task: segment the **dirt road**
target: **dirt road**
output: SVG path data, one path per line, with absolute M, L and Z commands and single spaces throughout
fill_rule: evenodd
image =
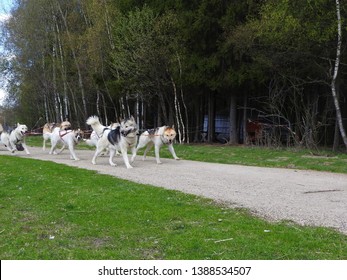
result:
M 322 172 L 306 171 L 291 169 L 248 167 L 244 166 L 206 163 L 184 160 L 177 161 L 169 159 L 162 159 L 163 164 L 157 165 L 153 158 L 149 158 L 144 162 L 139 155 L 133 165 L 134 169 L 126 169 L 121 157 L 116 158 L 117 167 L 111 167 L 106 157 L 99 157 L 96 166 L 91 163 L 93 151 L 84 151 L 80 150 L 76 152 L 80 160 L 76 161 L 70 160 L 69 154 L 66 149 L 61 155 L 48 155 L 48 151 L 43 152 L 41 148 L 29 147 L 31 155 L 27 156 L 24 152 L 18 152 L 16 156 L 25 157 L 42 160 L 46 160 L 86 169 L 95 170 L 103 174 L 107 174 L 133 181 L 202 196 L 226 203 L 232 207 L 242 207 L 250 209 L 253 213 L 271 220 L 290 220 L 302 225 L 310 225 L 331 227 L 347 234 L 347 175 Z M 0 155 L 9 155 L 9 152 L 0 147 Z

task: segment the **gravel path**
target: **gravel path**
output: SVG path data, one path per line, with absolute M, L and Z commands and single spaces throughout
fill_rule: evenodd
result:
M 347 174 L 336 174 L 324 172 L 306 171 L 289 169 L 249 167 L 244 166 L 207 163 L 184 160 L 177 161 L 169 159 L 162 159 L 163 164 L 157 165 L 154 158 L 149 157 L 146 161 L 142 161 L 142 157 L 138 156 L 133 165 L 134 169 L 126 169 L 121 157 L 116 158 L 117 167 L 111 167 L 108 163 L 108 157 L 101 157 L 97 159 L 98 166 L 91 163 L 93 151 L 77 150 L 76 154 L 82 160 L 78 161 L 71 161 L 67 149 L 61 155 L 48 155 L 48 150 L 43 152 L 41 148 L 29 147 L 31 154 L 27 156 L 24 152 L 18 152 L 17 156 L 26 157 L 43 160 L 48 160 L 68 165 L 97 171 L 102 173 L 137 182 L 198 195 L 213 199 L 227 204 L 232 207 L 242 207 L 250 209 L 253 213 L 271 220 L 290 220 L 302 225 L 310 225 L 331 227 L 347 234 Z M 1 147 L 0 155 L 10 154 Z

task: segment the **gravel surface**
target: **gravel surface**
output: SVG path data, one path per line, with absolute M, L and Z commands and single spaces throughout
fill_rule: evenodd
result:
M 133 165 L 134 169 L 126 169 L 121 156 L 116 157 L 114 161 L 119 165 L 112 168 L 108 163 L 108 157 L 99 157 L 95 166 L 91 162 L 94 151 L 77 150 L 76 154 L 81 160 L 77 161 L 71 160 L 67 149 L 61 155 L 49 155 L 47 149 L 44 153 L 41 148 L 29 147 L 31 155 L 27 155 L 23 152 L 18 152 L 16 156 L 52 161 L 85 169 L 95 170 L 101 173 L 136 182 L 197 195 L 209 198 L 225 203 L 231 207 L 242 207 L 247 208 L 257 215 L 270 220 L 290 220 L 302 225 L 309 225 L 331 227 L 347 234 L 347 174 L 337 174 L 324 172 L 306 171 L 290 169 L 250 167 L 245 166 L 207 163 L 184 160 L 177 161 L 169 159 L 162 159 L 163 164 L 157 165 L 154 158 L 148 157 L 146 161 L 142 161 L 142 157 L 138 156 Z M 11 154 L 0 147 L 0 155 Z

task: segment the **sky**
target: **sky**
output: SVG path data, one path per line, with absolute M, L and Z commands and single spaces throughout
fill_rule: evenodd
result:
M 10 12 L 9 14 L 12 4 L 13 0 L 0 0 L 0 22 L 2 22 L 10 17 Z M 6 94 L 6 89 L 2 87 L 1 83 L 0 86 L 0 106 Z M 0 80 L 4 81 L 4 77 L 2 75 L 2 73 L 0 73 Z M 0 46 L 0 54 L 3 50 L 3 49 L 1 45 Z

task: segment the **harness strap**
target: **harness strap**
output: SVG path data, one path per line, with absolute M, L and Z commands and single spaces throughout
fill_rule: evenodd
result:
M 66 143 L 65 142 L 63 138 L 64 136 L 71 132 L 73 131 L 71 130 L 67 131 L 66 129 L 64 134 L 60 133 L 63 131 L 59 130 L 59 135 L 62 141 L 62 142 Z

